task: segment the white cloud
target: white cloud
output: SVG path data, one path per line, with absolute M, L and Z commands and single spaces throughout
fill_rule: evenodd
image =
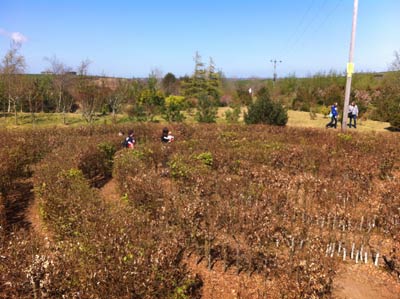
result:
M 9 38 L 14 42 L 20 44 L 27 42 L 27 40 L 28 40 L 26 36 L 19 32 L 11 32 L 11 33 L 2 28 L 0 28 L 0 35 L 1 35 L 5 36 Z
M 23 33 L 18 32 L 14 32 L 12 33 L 11 34 L 11 38 L 14 42 L 22 44 L 23 43 L 27 41 L 27 37 L 22 34 Z

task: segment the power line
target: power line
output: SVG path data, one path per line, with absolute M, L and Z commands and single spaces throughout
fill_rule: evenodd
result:
M 325 24 L 326 22 L 333 14 L 339 7 L 342 4 L 343 0 L 338 0 L 335 6 L 331 10 L 328 14 L 322 21 L 314 32 L 314 34 L 318 32 Z
M 290 46 L 288 51 L 286 51 L 287 54 L 292 52 L 292 51 L 295 47 L 300 41 L 303 37 L 304 35 L 315 21 L 317 19 L 318 15 L 321 15 L 321 12 L 323 8 L 324 8 L 328 1 L 329 0 L 324 0 L 324 1 L 320 7 L 318 9 L 314 15 L 311 19 L 306 25 L 301 33 L 302 34 L 299 34 L 296 40 Z
M 283 63 L 281 62 L 283 61 L 274 59 L 272 60 L 271 58 L 270 62 L 274 64 L 273 80 L 274 84 L 276 82 L 277 76 L 276 67 L 277 63 Z
M 295 29 L 292 34 L 287 40 L 284 45 L 285 45 L 283 49 L 283 50 L 287 48 L 288 45 L 289 47 L 290 42 L 291 42 L 298 32 L 298 30 L 302 27 L 307 15 L 309 15 L 308 14 L 313 6 L 313 5 L 315 2 L 315 0 L 312 0 L 308 7 L 307 8 L 305 12 L 302 16 L 300 20 L 300 21 L 295 28 Z
M 336 5 L 332 7 L 325 17 L 323 17 L 321 21 L 317 27 L 312 31 L 312 35 L 316 35 L 326 23 L 327 21 L 339 7 L 342 4 L 343 0 L 337 0 Z M 293 45 L 293 47 L 286 53 L 288 54 L 292 52 L 295 48 L 295 46 L 298 46 L 303 44 L 304 43 L 304 39 L 301 43 L 300 37 L 297 41 L 297 43 Z M 323 6 L 320 7 L 326 6 L 325 5 L 327 1 L 326 0 Z

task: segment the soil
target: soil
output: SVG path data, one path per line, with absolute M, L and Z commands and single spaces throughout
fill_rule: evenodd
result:
M 203 281 L 202 296 L 201 298 L 208 299 L 224 298 L 228 299 L 245 298 L 279 298 L 279 285 L 275 282 L 266 280 L 259 275 L 254 275 L 250 276 L 246 273 L 237 274 L 234 266 L 225 273 L 221 262 L 216 263 L 212 270 L 208 269 L 205 260 L 197 265 L 198 257 L 192 256 L 186 260 L 189 271 L 200 276 Z M 400 281 L 383 269 L 370 265 L 343 263 L 340 268 L 334 280 L 332 298 L 337 299 L 400 299 Z
M 205 260 L 198 264 L 198 256 L 192 255 L 185 260 L 189 270 L 192 274 L 198 274 L 203 281 L 202 294 L 201 298 L 208 299 L 215 299 L 219 298 L 230 299 L 239 298 L 246 299 L 255 298 L 253 299 L 270 298 L 277 298 L 277 294 L 279 293 L 278 286 L 260 276 L 254 273 L 251 277 L 248 273 L 243 273 L 237 274 L 237 270 L 234 266 L 230 268 L 224 273 L 224 266 L 222 262 L 217 262 L 210 271 Z
M 378 268 L 372 265 L 350 264 L 343 264 L 339 270 L 334 281 L 333 294 L 333 298 L 340 299 L 400 299 L 400 282 L 394 276 L 386 272 L 382 268 Z
M 22 229 L 29 229 L 31 225 L 31 222 L 26 216 L 29 210 L 30 205 L 34 202 L 33 188 L 33 184 L 28 180 L 21 180 L 15 184 L 14 188 L 8 192 L 5 202 L 5 227 L 7 231 L 10 231 Z
M 117 185 L 115 179 L 111 179 L 101 188 L 100 189 L 100 193 L 102 197 L 106 200 L 113 202 L 117 202 L 120 201 L 120 196 L 117 190 Z
M 53 239 L 53 235 L 51 233 L 46 227 L 40 217 L 39 201 L 37 200 L 33 200 L 33 201 L 29 207 L 25 214 L 26 216 L 27 221 L 29 221 L 30 225 L 30 229 L 34 232 L 39 239 L 44 240 L 44 244 L 49 247 L 49 242 Z

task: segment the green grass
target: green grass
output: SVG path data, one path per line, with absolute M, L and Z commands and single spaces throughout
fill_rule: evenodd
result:
M 33 125 L 31 114 L 27 113 L 18 113 L 18 126 L 15 125 L 15 121 L 14 114 L 10 113 L 11 114 L 0 114 L 0 128 L 19 128 L 36 126 L 45 127 L 64 126 L 61 113 L 35 113 L 35 122 Z M 294 111 L 290 110 L 288 112 L 289 119 L 287 126 L 294 127 L 304 127 L 325 129 L 325 125 L 329 122 L 329 119 L 321 114 L 316 114 L 313 120 L 309 112 Z M 358 124 L 357 129 L 351 129 L 351 131 L 355 130 L 363 132 L 369 132 L 373 131 L 380 132 L 389 131 L 385 128 L 391 127 L 389 123 L 369 120 L 358 120 Z M 69 126 L 80 126 L 87 125 L 81 114 L 75 113 L 68 113 L 66 117 L 68 127 Z M 96 115 L 93 124 L 112 124 L 113 120 L 111 115 Z M 218 108 L 217 123 L 226 123 L 225 116 L 225 111 L 231 108 L 225 107 Z M 190 113 L 185 112 L 185 123 L 195 123 L 195 111 L 191 111 Z M 117 117 L 117 123 L 121 123 L 132 122 L 126 115 L 120 114 Z M 238 122 L 243 123 L 243 114 L 246 108 L 243 108 Z M 165 122 L 161 117 L 157 116 L 154 120 L 161 123 Z

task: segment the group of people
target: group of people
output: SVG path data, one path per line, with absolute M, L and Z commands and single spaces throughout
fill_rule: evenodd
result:
M 132 149 L 135 147 L 136 143 L 135 135 L 133 130 L 129 130 L 128 132 L 128 136 L 126 137 L 125 138 L 123 142 L 123 147 Z M 170 143 L 174 141 L 174 136 L 173 136 L 171 131 L 169 131 L 167 127 L 164 127 L 162 131 L 161 140 L 162 143 Z M 119 132 L 119 136 L 123 136 L 124 134 L 123 132 Z
M 350 127 L 356 128 L 357 126 L 357 118 L 359 113 L 358 106 L 354 103 L 356 102 L 352 102 L 348 109 L 349 127 L 352 128 Z M 336 101 L 331 107 L 329 115 L 331 119 L 329 123 L 327 125 L 326 123 L 326 128 L 337 128 L 338 112 L 338 104 Z

